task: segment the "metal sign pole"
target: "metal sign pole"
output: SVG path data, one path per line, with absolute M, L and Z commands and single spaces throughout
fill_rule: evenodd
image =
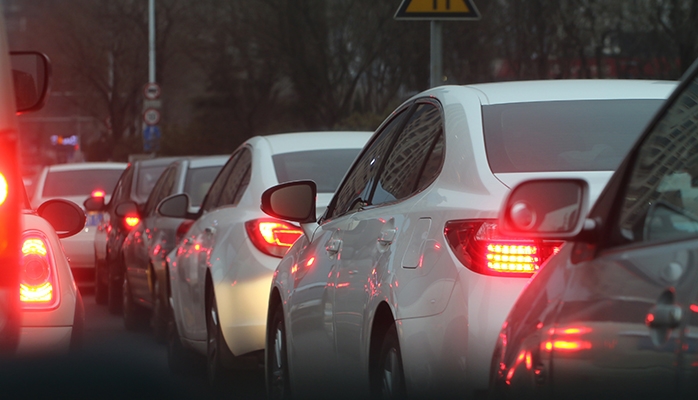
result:
M 149 22 L 148 26 L 149 30 L 149 82 L 152 83 L 156 82 L 155 69 L 155 7 L 154 0 L 149 0 L 149 7 L 148 12 L 149 18 Z
M 442 48 L 442 25 L 441 21 L 435 20 L 431 20 L 430 27 L 431 34 L 430 45 L 430 87 L 432 88 L 441 85 L 443 81 L 442 60 L 443 53 Z

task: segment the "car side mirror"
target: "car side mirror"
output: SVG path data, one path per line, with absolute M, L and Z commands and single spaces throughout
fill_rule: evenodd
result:
M 316 222 L 316 202 L 317 188 L 315 182 L 308 180 L 288 182 L 268 188 L 262 195 L 261 204 L 261 209 L 270 216 L 286 220 L 302 223 L 307 223 Z
M 40 110 L 44 105 L 48 96 L 51 71 L 51 65 L 49 59 L 45 54 L 37 52 L 11 52 L 10 56 L 17 112 L 20 113 Z
M 189 197 L 186 193 L 181 193 L 166 197 L 156 206 L 157 213 L 162 216 L 174 218 L 188 218 L 188 211 L 190 202 Z
M 63 238 L 72 236 L 81 231 L 85 225 L 86 220 L 86 216 L 83 210 L 75 203 L 61 199 L 51 199 L 40 205 L 37 210 L 38 215 L 49 222 L 56 232 L 59 238 Z
M 86 211 L 103 211 L 105 207 L 105 202 L 104 197 L 100 196 L 101 197 L 90 197 L 86 199 L 83 203 L 83 207 L 84 206 Z
M 115 215 L 121 218 L 127 217 L 138 216 L 140 215 L 139 211 L 139 207 L 137 203 L 132 201 L 128 200 L 117 205 L 114 211 Z
M 521 237 L 545 239 L 569 239 L 574 237 L 582 230 L 586 217 L 588 205 L 588 185 L 586 181 L 579 179 L 546 179 L 526 181 L 516 186 L 509 195 L 500 213 L 499 226 L 501 233 Z

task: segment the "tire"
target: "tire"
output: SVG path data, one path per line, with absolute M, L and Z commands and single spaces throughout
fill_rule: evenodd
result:
M 400 348 L 396 329 L 393 323 L 384 336 L 376 364 L 376 368 L 372 372 L 374 375 L 371 380 L 371 394 L 373 399 L 379 399 L 383 400 L 392 399 L 406 399 L 406 390 L 403 367 Z
M 122 292 L 123 288 L 123 279 L 118 279 L 115 275 L 115 271 L 113 271 L 113 267 L 110 263 L 109 267 L 108 276 L 109 276 L 107 288 L 108 288 L 107 304 L 108 310 L 111 314 L 116 315 L 120 315 L 122 312 L 123 300 L 123 296 Z
M 174 374 L 181 375 L 195 375 L 202 371 L 203 368 L 202 357 L 196 354 L 191 350 L 184 347 L 181 341 L 174 318 L 168 318 L 165 340 L 167 352 L 167 357 L 169 370 Z M 169 315 L 174 315 L 170 307 L 169 309 Z
M 207 334 L 207 348 L 206 365 L 207 377 L 210 384 L 214 386 L 219 386 L 223 383 L 228 372 L 222 361 L 224 349 L 223 346 L 227 346 L 224 341 L 220 328 L 217 303 L 212 289 L 208 291 L 208 304 L 206 316 Z
M 147 320 L 146 315 L 146 310 L 134 302 L 128 281 L 128 279 L 124 278 L 122 288 L 123 295 L 122 298 L 122 314 L 126 330 L 132 331 L 136 331 L 144 328 Z
M 95 258 L 95 286 L 94 288 L 95 302 L 100 305 L 107 305 L 108 291 L 107 285 L 103 283 L 103 276 L 105 267 L 104 263 L 99 263 Z
M 159 342 L 164 342 L 166 338 L 167 328 L 167 315 L 168 309 L 166 306 L 166 302 L 162 300 L 164 297 L 159 280 L 155 280 L 153 290 L 154 301 L 152 315 L 151 313 L 150 324 L 155 339 Z
M 283 308 L 279 305 L 276 309 L 272 318 L 269 322 L 267 329 L 267 341 L 265 359 L 265 376 L 267 391 L 267 397 L 272 400 L 290 399 L 291 395 L 286 346 L 285 327 L 283 312 Z

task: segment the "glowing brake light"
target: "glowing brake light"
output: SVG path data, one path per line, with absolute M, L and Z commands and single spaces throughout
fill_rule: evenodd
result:
M 22 244 L 22 268 L 20 272 L 20 301 L 25 308 L 38 309 L 55 307 L 58 302 L 56 271 L 53 262 L 52 254 L 46 238 L 41 232 L 29 232 L 25 234 Z
M 133 216 L 128 216 L 124 218 L 124 222 L 127 227 L 132 228 L 136 226 L 140 221 L 141 220 L 137 217 Z
M 303 233 L 300 227 L 291 224 L 284 221 L 273 219 L 258 219 L 249 221 L 245 224 L 248 235 L 256 248 L 266 254 L 280 258 L 284 256 L 288 250 L 293 244 Z
M 449 244 L 456 256 L 463 265 L 474 272 L 489 275 L 528 277 L 538 271 L 543 263 L 552 255 L 560 251 L 563 242 L 547 242 L 513 239 L 500 236 L 497 231 L 497 224 L 492 220 L 461 220 L 459 221 L 449 221 L 445 226 L 444 233 Z
M 0 205 L 4 204 L 5 200 L 7 199 L 8 193 L 8 184 L 6 179 L 2 173 L 0 173 Z
M 96 189 L 98 190 L 94 190 L 91 194 L 91 197 L 105 197 L 105 192 L 102 190 Z

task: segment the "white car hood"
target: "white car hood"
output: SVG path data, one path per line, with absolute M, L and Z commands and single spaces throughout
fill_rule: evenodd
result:
M 589 195 L 590 207 L 594 205 L 601 192 L 615 171 L 592 171 L 582 172 L 566 171 L 564 172 L 548 172 L 526 173 L 498 173 L 494 176 L 511 189 L 521 182 L 526 180 L 537 179 L 562 178 L 580 178 L 586 181 L 589 186 Z

